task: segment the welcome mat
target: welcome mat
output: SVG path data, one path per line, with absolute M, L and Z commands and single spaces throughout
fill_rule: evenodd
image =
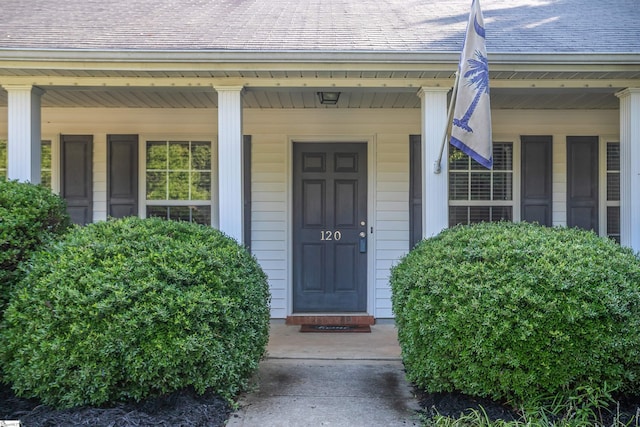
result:
M 301 325 L 300 332 L 329 332 L 333 333 L 340 332 L 350 332 L 371 333 L 370 325 Z

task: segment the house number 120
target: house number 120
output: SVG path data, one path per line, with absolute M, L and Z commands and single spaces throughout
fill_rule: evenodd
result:
M 321 230 L 321 241 L 329 241 L 334 240 L 338 241 L 341 240 L 342 235 L 340 231 Z

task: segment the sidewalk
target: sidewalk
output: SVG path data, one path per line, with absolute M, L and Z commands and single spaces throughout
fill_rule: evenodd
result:
M 255 378 L 254 390 L 240 397 L 240 409 L 232 414 L 227 427 L 287 427 L 326 426 L 343 427 L 398 426 L 419 426 L 416 410 L 420 409 L 405 378 L 394 325 L 372 325 L 372 333 L 298 333 L 300 327 L 274 323 L 271 328 L 267 359 L 262 361 Z

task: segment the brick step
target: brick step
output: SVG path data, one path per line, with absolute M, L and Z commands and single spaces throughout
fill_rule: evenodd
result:
M 346 314 L 342 315 L 328 314 L 325 315 L 321 314 L 297 314 L 295 315 L 287 316 L 286 321 L 286 325 L 371 325 L 375 324 L 375 320 L 373 316 L 364 314 Z

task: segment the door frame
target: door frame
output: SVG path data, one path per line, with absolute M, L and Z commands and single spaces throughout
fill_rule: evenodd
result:
M 287 171 L 286 181 L 287 195 L 286 218 L 286 239 L 287 269 L 286 278 L 287 315 L 293 314 L 293 210 L 293 143 L 364 143 L 367 147 L 367 219 L 368 223 L 367 262 L 367 283 L 366 288 L 367 314 L 376 316 L 375 310 L 376 256 L 376 213 L 375 208 L 376 196 L 376 140 L 374 135 L 333 135 L 329 136 L 323 135 L 312 136 L 308 135 L 299 136 L 291 135 L 287 137 L 287 146 L 285 166 Z M 373 233 L 370 232 L 373 226 Z

